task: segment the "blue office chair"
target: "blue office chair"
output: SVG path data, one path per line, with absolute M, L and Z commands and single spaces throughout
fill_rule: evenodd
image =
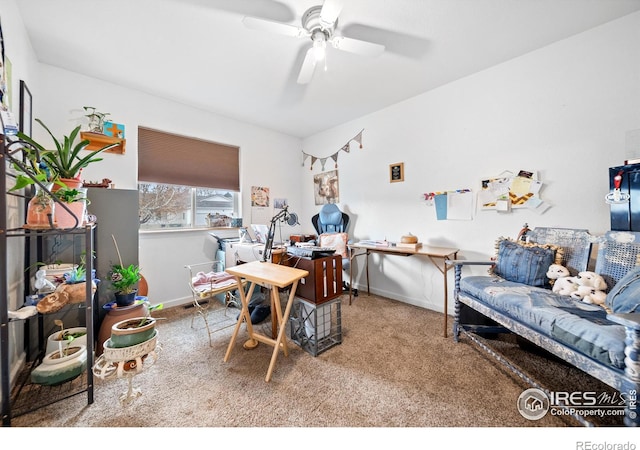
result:
M 334 204 L 326 204 L 321 209 L 319 213 L 314 215 L 311 220 L 314 227 L 319 236 L 317 245 L 322 246 L 322 235 L 327 235 L 340 233 L 344 235 L 344 247 L 336 250 L 342 254 L 342 265 L 343 271 L 348 272 L 350 267 L 350 261 L 346 245 L 348 238 L 349 215 L 343 212 Z M 349 285 L 343 278 L 343 292 L 349 292 Z M 355 296 L 359 295 L 357 289 L 353 289 L 351 293 Z

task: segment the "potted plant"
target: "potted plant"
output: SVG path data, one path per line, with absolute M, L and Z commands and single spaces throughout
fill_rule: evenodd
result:
M 87 197 L 87 188 L 72 188 L 62 185 L 58 190 L 54 191 L 53 195 L 62 205 L 55 209 L 54 216 L 54 221 L 58 228 L 75 228 L 83 225 L 86 213 L 86 206 L 91 203 Z
M 137 265 L 132 264 L 128 266 L 125 266 L 121 264 L 115 264 L 111 266 L 110 279 L 111 285 L 114 290 L 117 306 L 128 306 L 134 303 L 137 290 L 137 284 L 141 278 L 140 269 Z
M 82 126 L 78 126 L 67 136 L 63 136 L 63 139 L 58 140 L 44 123 L 39 118 L 34 119 L 44 128 L 51 137 L 55 145 L 55 150 L 48 150 L 41 144 L 37 142 L 29 136 L 23 133 L 18 132 L 18 137 L 36 149 L 39 154 L 40 159 L 52 173 L 53 179 L 59 181 L 58 185 L 63 184 L 69 187 L 81 187 L 82 183 L 80 177 L 82 169 L 95 162 L 103 160 L 97 156 L 99 153 L 114 147 L 118 144 L 110 144 L 105 146 L 82 157 L 80 156 L 80 152 L 90 144 L 90 140 L 82 140 L 78 143 L 75 143 Z
M 104 126 L 107 114 L 108 116 L 111 113 L 103 113 L 96 111 L 96 107 L 84 106 L 83 109 L 89 113 L 85 116 L 89 119 L 89 131 L 95 133 L 104 133 Z
M 82 254 L 80 258 L 80 263 L 63 274 L 63 283 L 56 287 L 56 292 L 62 292 L 67 294 L 69 298 L 68 303 L 73 304 L 84 303 L 87 297 L 86 272 L 86 255 Z M 96 292 L 99 281 L 95 277 L 95 269 L 92 269 L 92 272 L 90 281 L 92 295 Z
M 29 146 L 22 147 L 23 160 L 19 160 L 8 155 L 10 159 L 12 167 L 16 173 L 14 186 L 9 189 L 9 191 L 14 191 L 26 188 L 30 186 L 34 186 L 34 191 L 27 206 L 27 212 L 26 223 L 28 227 L 43 228 L 50 228 L 52 223 L 55 205 L 50 193 L 53 183 L 54 176 L 41 158 L 38 150 Z
M 136 345 L 146 341 L 154 336 L 156 333 L 155 327 L 156 319 L 150 316 L 126 319 L 117 323 L 112 326 L 110 339 L 112 348 L 121 348 Z
M 68 352 L 68 348 L 74 343 L 74 345 L 87 345 L 86 336 L 87 331 L 85 327 L 73 327 L 65 329 L 62 320 L 56 319 L 54 321 L 55 325 L 59 326 L 60 330 L 48 336 L 47 340 L 46 353 L 47 354 L 57 350 L 61 355 Z
M 117 306 L 127 306 L 132 305 L 135 301 L 135 296 L 137 292 L 137 285 L 142 277 L 139 266 L 132 264 L 124 266 L 115 237 L 112 234 L 112 239 L 114 243 L 118 257 L 119 264 L 111 264 L 110 279 L 111 285 L 115 293 Z
M 51 335 L 48 340 L 46 354 L 43 359 L 41 364 L 31 372 L 31 381 L 34 383 L 49 386 L 54 386 L 73 379 L 80 375 L 86 368 L 87 361 L 86 328 L 82 327 L 78 327 L 65 330 L 61 320 L 55 320 L 54 323 L 61 327 L 61 331 Z

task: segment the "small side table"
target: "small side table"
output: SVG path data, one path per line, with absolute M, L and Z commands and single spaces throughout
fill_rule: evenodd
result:
M 288 353 L 286 335 L 286 327 L 296 290 L 299 280 L 309 275 L 308 271 L 266 262 L 256 261 L 233 267 L 229 267 L 225 270 L 236 278 L 239 286 L 244 279 L 251 283 L 247 294 L 241 288 L 240 293 L 242 305 L 242 309 L 233 332 L 231 340 L 224 358 L 224 362 L 228 361 L 238 335 L 242 322 L 245 322 L 249 338 L 242 347 L 248 350 L 254 348 L 261 342 L 274 346 L 274 348 L 265 381 L 270 381 L 277 357 L 281 348 L 287 357 Z M 272 310 L 275 309 L 276 319 L 278 326 L 277 338 L 274 339 L 254 331 L 248 307 L 249 300 L 257 284 L 264 284 L 271 288 L 271 296 Z M 281 308 L 278 288 L 283 288 L 291 286 L 284 313 Z

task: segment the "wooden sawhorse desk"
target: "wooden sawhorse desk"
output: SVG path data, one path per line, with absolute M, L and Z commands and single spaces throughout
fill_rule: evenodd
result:
M 234 276 L 240 286 L 244 280 L 251 283 L 247 293 L 240 289 L 242 308 L 224 358 L 224 362 L 228 361 L 242 323 L 245 322 L 249 338 L 242 346 L 246 349 L 253 349 L 261 342 L 274 346 L 274 348 L 265 381 L 270 381 L 277 357 L 280 349 L 288 356 L 288 349 L 286 339 L 286 326 L 299 280 L 309 275 L 308 271 L 268 262 L 255 261 L 227 268 L 226 272 Z M 253 331 L 248 305 L 250 299 L 257 284 L 262 284 L 270 286 L 271 295 L 272 315 L 275 309 L 276 318 L 272 318 L 279 328 L 275 339 Z M 291 285 L 290 293 L 283 313 L 281 308 L 278 288 L 283 288 Z
M 443 274 L 444 280 L 444 337 L 447 338 L 448 287 L 447 272 L 451 268 L 447 263 L 448 260 L 456 259 L 459 249 L 454 248 L 423 246 L 414 250 L 405 248 L 376 246 L 356 243 L 352 244 L 348 244 L 350 265 L 349 296 L 349 305 L 352 301 L 353 269 L 353 259 L 359 256 L 366 256 L 366 268 L 367 290 L 370 296 L 369 279 L 369 255 L 373 252 L 384 254 L 406 256 L 416 255 L 427 256 L 437 269 Z M 441 259 L 443 263 L 440 267 L 435 259 Z

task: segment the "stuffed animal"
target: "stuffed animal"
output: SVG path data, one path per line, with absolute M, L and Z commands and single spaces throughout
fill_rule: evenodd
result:
M 599 305 L 606 309 L 605 303 L 607 295 L 604 291 L 592 289 L 590 293 L 586 295 L 583 299 L 584 302 Z
M 583 294 L 579 296 L 574 296 L 586 303 L 599 305 L 606 308 L 605 305 L 607 284 L 602 276 L 590 271 L 583 271 L 578 274 L 577 278 L 577 282 L 579 285 L 577 291 Z
M 570 295 L 578 289 L 577 277 L 571 277 L 568 269 L 560 264 L 551 264 L 546 274 L 552 285 L 552 291 L 560 295 Z
M 550 283 L 553 284 L 557 279 L 570 276 L 569 270 L 565 267 L 559 264 L 551 264 L 548 269 L 546 276 L 550 279 Z
M 584 301 L 584 299 L 591 295 L 595 290 L 592 288 L 588 286 L 582 286 L 576 283 L 577 284 L 577 288 L 570 295 L 570 297 L 576 300 L 580 301 Z
M 583 271 L 578 273 L 577 277 L 578 279 L 578 284 L 582 286 L 588 286 L 593 288 L 597 290 L 605 291 L 607 289 L 607 285 L 603 277 L 594 272 L 588 271 Z

